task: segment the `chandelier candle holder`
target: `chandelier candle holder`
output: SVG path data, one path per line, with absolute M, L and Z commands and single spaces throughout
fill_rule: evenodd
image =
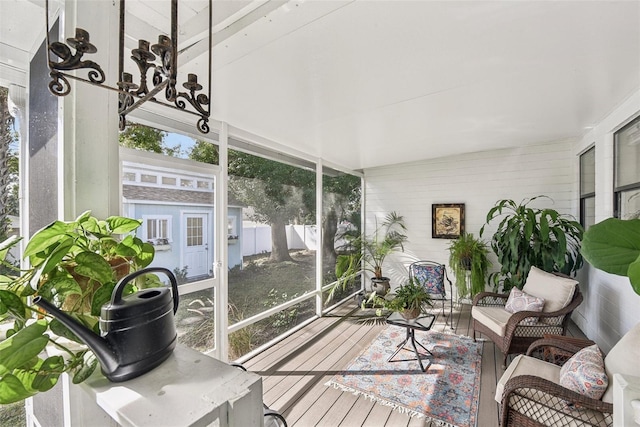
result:
M 66 43 L 49 41 L 49 0 L 46 0 L 46 24 L 47 62 L 51 79 L 48 86 L 51 93 L 57 96 L 65 96 L 70 93 L 71 87 L 68 79 L 80 81 L 110 90 L 118 92 L 119 130 L 124 130 L 126 126 L 126 116 L 141 105 L 148 101 L 199 116 L 196 126 L 203 135 L 211 131 L 208 124 L 210 113 L 212 62 L 212 0 L 209 1 L 208 54 L 208 87 L 206 93 L 200 93 L 203 89 L 196 74 L 188 73 L 187 80 L 181 85 L 187 92 L 178 91 L 177 85 L 178 63 L 178 0 L 171 0 L 171 25 L 170 36 L 159 34 L 157 43 L 152 45 L 146 40 L 138 40 L 138 47 L 131 50 L 131 59 L 137 66 L 139 73 L 137 83 L 132 74 L 124 71 L 125 7 L 125 0 L 120 0 L 119 33 L 118 81 L 115 86 L 105 85 L 105 74 L 100 65 L 93 61 L 84 59 L 83 55 L 97 53 L 97 49 L 90 41 L 90 32 L 81 28 L 75 28 L 75 37 L 67 38 Z M 79 70 L 87 70 L 87 78 L 67 73 Z M 157 99 L 156 95 L 164 90 L 164 100 Z M 153 74 L 149 85 L 147 77 L 151 69 Z M 52 61 L 52 56 L 59 58 Z

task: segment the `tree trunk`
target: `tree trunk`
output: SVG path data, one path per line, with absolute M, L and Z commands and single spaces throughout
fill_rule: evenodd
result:
M 334 242 L 335 235 L 337 231 L 337 215 L 334 209 L 331 209 L 323 219 L 323 224 L 322 253 L 325 271 L 334 270 L 337 256 L 335 251 Z
M 272 248 L 270 259 L 270 261 L 276 262 L 293 261 L 290 256 L 286 237 L 285 224 L 284 220 L 276 220 L 270 224 L 271 226 Z

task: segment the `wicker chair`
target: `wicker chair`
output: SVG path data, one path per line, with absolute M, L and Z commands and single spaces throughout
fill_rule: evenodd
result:
M 568 389 L 560 385 L 560 365 L 584 346 L 577 346 L 562 339 L 546 339 L 538 340 L 529 347 L 527 354 L 516 357 L 497 384 L 495 400 L 501 404 L 500 417 L 502 427 L 516 427 L 578 426 L 609 427 L 613 425 L 613 378 L 615 374 L 634 377 L 640 376 L 640 345 L 640 322 L 626 333 L 613 347 L 604 359 L 604 366 L 608 379 L 608 386 L 601 400 L 589 398 Z M 535 354 L 547 359 L 547 361 L 532 357 Z M 563 354 L 564 358 L 558 358 L 557 354 Z
M 474 298 L 472 307 L 473 327 L 473 336 L 475 341 L 478 331 L 493 341 L 503 354 L 503 369 L 506 365 L 507 359 L 510 354 L 524 353 L 533 342 L 542 338 L 546 334 L 565 335 L 568 321 L 573 310 L 581 304 L 583 297 L 575 280 L 566 277 L 545 272 L 536 268 L 532 267 L 523 290 L 528 294 L 543 298 L 547 301 L 543 312 L 522 311 L 514 313 L 507 312 L 504 307 L 510 295 L 487 292 L 480 293 Z M 531 318 L 537 319 L 532 322 Z
M 609 427 L 613 425 L 613 406 L 611 401 L 592 399 L 559 385 L 560 366 L 532 357 L 533 354 L 544 355 L 550 348 L 570 354 L 578 352 L 580 348 L 560 340 L 542 339 L 533 343 L 529 348 L 526 356 L 522 355 L 515 359 L 498 383 L 495 399 L 500 403 L 500 427 L 546 427 L 550 426 Z M 613 380 L 610 376 L 610 389 Z

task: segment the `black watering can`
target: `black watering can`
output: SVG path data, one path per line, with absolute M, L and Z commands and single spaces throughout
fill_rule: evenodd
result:
M 101 337 L 49 302 L 39 297 L 34 298 L 34 303 L 49 312 L 74 333 L 93 351 L 101 365 L 103 374 L 112 382 L 121 382 L 137 377 L 155 368 L 170 356 L 176 344 L 177 335 L 173 316 L 177 310 L 179 298 L 176 278 L 170 270 L 158 267 L 151 267 L 134 272 L 121 279 L 114 288 L 110 301 L 102 306 L 99 323 Z M 151 272 L 162 272 L 170 279 L 171 287 L 148 288 L 124 297 L 122 296 L 126 284 L 135 278 Z

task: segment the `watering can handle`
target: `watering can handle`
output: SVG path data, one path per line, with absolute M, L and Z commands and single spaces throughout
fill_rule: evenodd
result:
M 173 309 L 174 315 L 177 311 L 179 302 L 179 297 L 177 281 L 174 274 L 168 269 L 161 267 L 151 267 L 142 269 L 129 274 L 120 280 L 115 287 L 112 293 L 111 304 L 115 304 L 121 301 L 123 292 L 126 285 L 132 280 L 142 275 L 153 272 L 157 272 L 164 273 L 170 280 L 172 289 L 173 305 Z

